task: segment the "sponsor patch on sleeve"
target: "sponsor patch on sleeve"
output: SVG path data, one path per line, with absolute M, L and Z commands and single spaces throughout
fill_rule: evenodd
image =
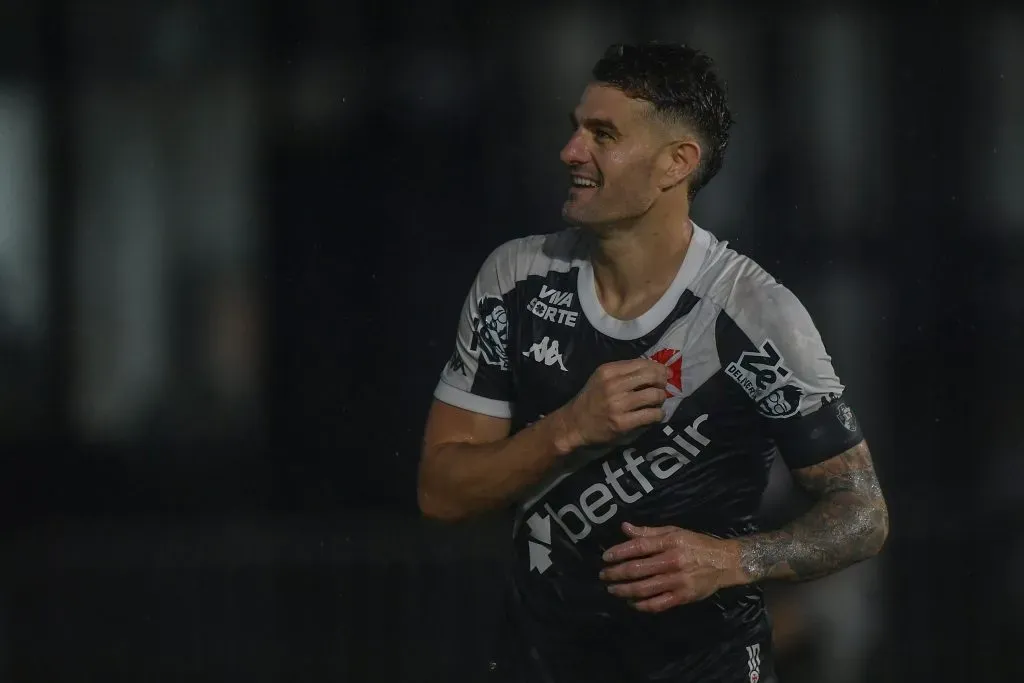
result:
M 472 352 L 479 350 L 481 359 L 487 364 L 505 370 L 509 369 L 506 346 L 508 339 L 508 315 L 502 299 L 494 296 L 485 296 L 479 300 L 477 306 L 478 314 L 473 320 L 473 339 L 471 347 Z
M 758 351 L 748 351 L 743 353 L 738 360 L 730 363 L 726 368 L 726 374 L 734 381 L 755 401 L 760 403 L 779 388 L 778 385 L 791 377 L 792 372 L 784 366 L 782 357 L 774 343 L 770 339 L 766 339 Z
M 788 384 L 777 388 L 757 403 L 757 412 L 766 418 L 779 419 L 791 417 L 798 413 L 803 392 L 800 388 Z

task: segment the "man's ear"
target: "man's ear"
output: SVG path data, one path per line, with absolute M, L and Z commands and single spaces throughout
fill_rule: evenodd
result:
M 669 156 L 668 165 L 662 181 L 662 189 L 667 190 L 678 185 L 694 175 L 700 163 L 702 151 L 698 142 L 690 137 L 673 143 L 669 149 Z

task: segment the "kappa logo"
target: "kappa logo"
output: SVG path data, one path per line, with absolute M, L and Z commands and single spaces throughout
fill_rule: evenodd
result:
M 464 362 L 457 348 L 453 353 L 448 363 L 448 368 L 451 373 L 459 373 L 465 376 L 466 372 L 465 362 Z
M 530 537 L 528 550 L 529 554 L 530 570 L 542 574 L 553 565 L 550 558 L 551 548 L 551 521 L 549 516 L 542 516 L 535 512 L 527 521 Z
M 753 400 L 758 401 L 764 398 L 767 392 L 774 388 L 777 383 L 787 378 L 792 374 L 790 370 L 784 366 L 780 352 L 771 340 L 767 339 L 761 346 L 758 352 L 743 352 L 738 362 L 732 362 L 726 367 L 726 372 Z
M 748 668 L 748 676 L 750 683 L 757 683 L 760 679 L 760 644 L 755 644 L 746 647 L 747 662 Z
M 682 358 L 681 351 L 669 348 L 665 348 L 658 351 L 650 356 L 651 359 L 667 367 L 670 371 L 670 375 L 666 387 L 667 391 L 672 395 L 679 395 L 682 390 Z
M 549 366 L 557 365 L 563 372 L 567 372 L 559 347 L 558 341 L 546 336 L 541 341 L 533 344 L 529 350 L 523 352 L 523 357 L 531 357 L 537 362 Z
M 575 328 L 578 318 L 578 312 L 571 310 L 575 295 L 571 292 L 565 293 L 542 285 L 541 291 L 538 297 L 533 298 L 527 306 L 529 312 L 545 321 L 554 322 Z

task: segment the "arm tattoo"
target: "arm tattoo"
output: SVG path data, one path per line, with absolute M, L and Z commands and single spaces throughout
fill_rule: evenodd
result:
M 800 581 L 822 577 L 875 555 L 881 548 L 888 533 L 888 511 L 872 463 L 870 453 L 865 443 L 861 443 L 849 450 L 820 464 L 792 471 L 796 483 L 816 498 L 816 503 L 808 512 L 780 530 L 752 535 L 740 540 L 741 566 L 752 582 L 768 579 Z

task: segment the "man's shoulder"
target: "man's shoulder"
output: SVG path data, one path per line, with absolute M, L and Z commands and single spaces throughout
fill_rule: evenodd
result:
M 522 281 L 533 275 L 543 275 L 552 271 L 567 272 L 579 258 L 581 235 L 578 229 L 570 228 L 546 234 L 533 234 L 508 240 L 494 249 L 487 258 L 485 265 L 494 268 L 513 281 Z
M 694 293 L 709 300 L 745 331 L 754 336 L 765 330 L 786 326 L 793 316 L 802 314 L 803 307 L 796 294 L 776 279 L 770 272 L 749 256 L 730 247 L 727 242 L 714 240 L 704 266 L 693 286 Z

